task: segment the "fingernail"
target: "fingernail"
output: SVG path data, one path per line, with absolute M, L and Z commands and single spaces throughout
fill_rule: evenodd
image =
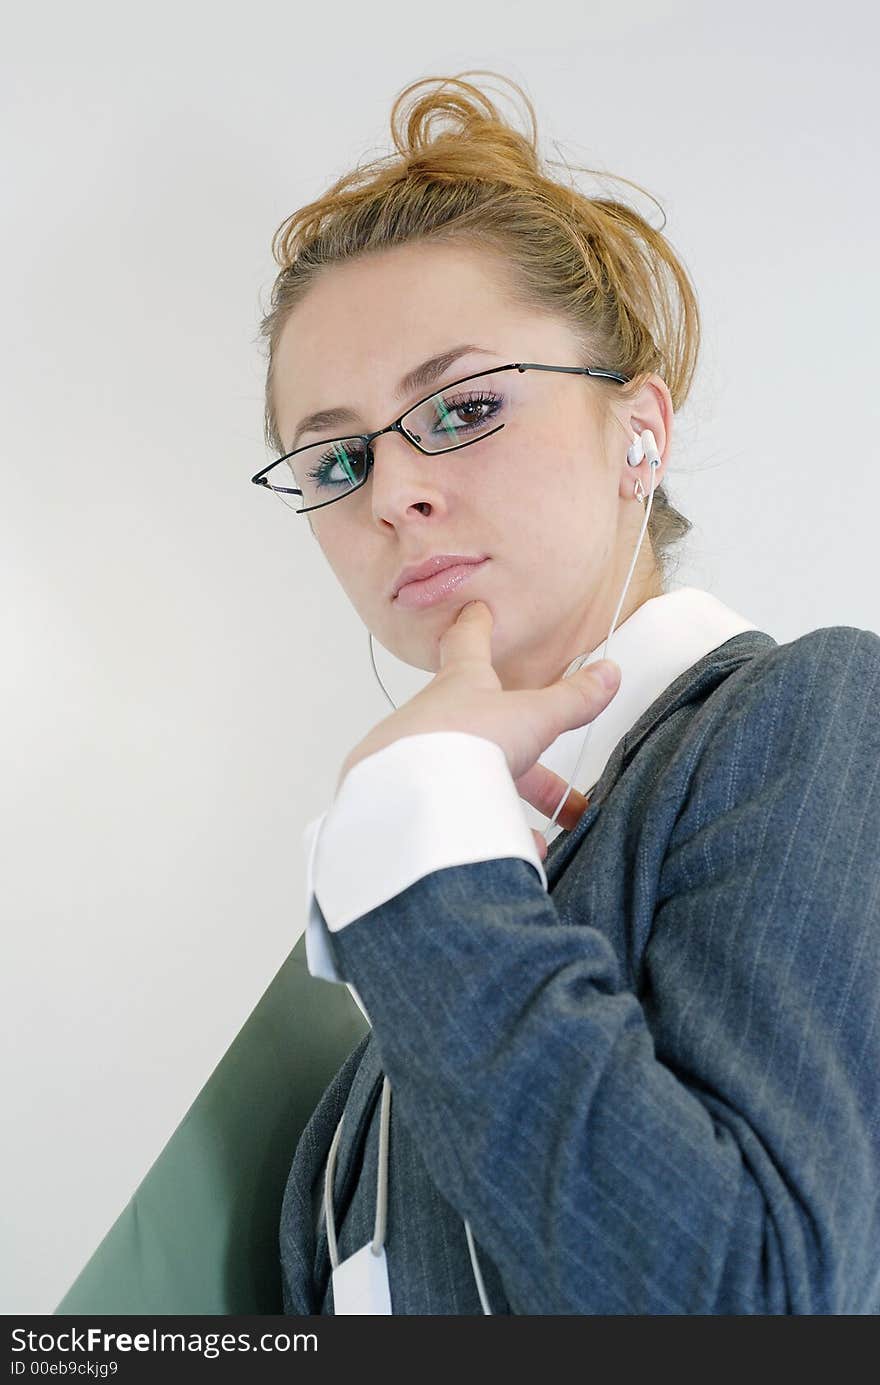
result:
M 603 660 L 592 666 L 592 670 L 597 674 L 606 688 L 612 688 L 617 686 L 621 676 L 619 665 L 610 660 Z

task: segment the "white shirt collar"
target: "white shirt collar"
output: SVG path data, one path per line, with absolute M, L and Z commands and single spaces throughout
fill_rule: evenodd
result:
M 621 680 L 617 693 L 595 720 L 575 785 L 586 796 L 598 781 L 615 746 L 657 698 L 681 673 L 740 632 L 759 628 L 706 591 L 690 586 L 647 600 L 614 630 L 604 655 L 620 665 Z M 561 733 L 538 760 L 567 782 L 576 765 L 587 731 L 586 725 Z M 582 662 L 591 664 L 603 657 L 604 639 Z M 566 670 L 565 677 L 581 660 L 579 655 Z M 555 824 L 554 835 L 561 829 Z

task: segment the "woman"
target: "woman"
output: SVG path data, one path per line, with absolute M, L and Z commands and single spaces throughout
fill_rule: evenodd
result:
M 690 528 L 663 490 L 674 424 L 696 370 L 700 319 L 688 276 L 665 238 L 625 205 L 592 199 L 550 178 L 536 151 L 478 87 L 458 78 L 407 87 L 391 114 L 397 155 L 356 170 L 281 227 L 274 246 L 280 267 L 268 318 L 267 439 L 283 458 L 253 478 L 301 513 L 372 638 L 435 679 L 348 750 L 332 807 L 306 831 L 311 973 L 349 986 L 372 1026 L 326 1091 L 296 1149 L 281 1213 L 281 1265 L 286 1313 L 862 1314 L 880 1312 L 880 1023 L 880 730 L 880 637 L 845 625 L 814 631 L 783 646 L 705 591 L 669 589 L 669 550 Z M 549 819 L 546 836 L 526 824 L 525 803 Z M 609 646 L 615 654 L 609 684 L 594 669 Z

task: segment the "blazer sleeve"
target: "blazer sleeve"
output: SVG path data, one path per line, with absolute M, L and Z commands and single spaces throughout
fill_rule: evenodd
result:
M 531 864 L 516 858 L 482 860 L 434 871 L 332 934 L 337 965 L 366 1003 L 396 1104 L 433 1180 L 498 1268 L 514 1312 L 540 1314 L 861 1314 L 880 1310 L 880 860 L 880 638 L 869 631 L 831 626 L 751 661 L 723 718 L 711 717 L 656 874 L 654 911 L 637 991 L 628 987 L 610 942 L 588 913 L 595 892 L 585 888 L 582 923 L 563 922 Z

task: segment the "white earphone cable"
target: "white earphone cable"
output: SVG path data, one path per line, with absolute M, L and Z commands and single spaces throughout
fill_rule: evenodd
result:
M 646 449 L 650 455 L 650 472 L 651 482 L 643 519 L 636 547 L 618 603 L 611 621 L 610 627 L 600 655 L 600 660 L 605 658 L 632 578 L 650 515 L 655 487 L 656 467 L 660 464 L 655 445 Z M 542 831 L 546 841 L 553 827 L 574 783 L 577 779 L 588 746 L 594 723 L 592 720 L 588 726 L 576 764 L 555 811 Z M 571 672 L 577 672 L 583 665 L 586 655 L 580 659 Z

